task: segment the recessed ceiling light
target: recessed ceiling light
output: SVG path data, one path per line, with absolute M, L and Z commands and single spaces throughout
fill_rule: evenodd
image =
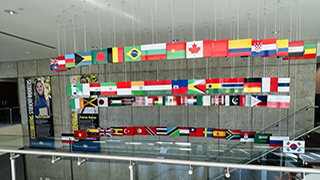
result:
M 11 10 L 4 10 L 4 12 L 5 12 L 12 15 L 17 15 L 18 13 L 18 12 Z

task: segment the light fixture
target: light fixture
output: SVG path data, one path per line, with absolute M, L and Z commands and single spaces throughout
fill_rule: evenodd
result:
M 226 172 L 225 176 L 226 178 L 230 178 L 231 174 L 230 176 L 229 169 L 229 167 L 226 168 Z
M 191 175 L 193 174 L 193 169 L 192 165 L 189 165 L 189 169 L 188 174 Z
M 78 159 L 77 165 L 79 166 L 85 162 L 86 162 L 86 159 L 81 159 L 79 156 Z
M 52 158 L 51 163 L 53 164 L 58 161 L 61 160 L 61 157 L 57 157 L 53 155 L 52 154 Z
M 13 10 L 5 10 L 3 11 L 11 15 L 17 15 L 19 13 Z

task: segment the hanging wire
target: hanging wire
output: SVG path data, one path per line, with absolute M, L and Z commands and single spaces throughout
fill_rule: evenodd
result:
M 133 46 L 135 46 L 135 31 L 134 16 L 134 0 L 132 0 L 132 22 L 133 36 Z
M 154 17 L 153 8 L 151 5 L 151 21 L 152 33 L 151 31 L 152 37 L 152 43 L 153 45 L 155 41 L 154 34 Z
M 154 16 L 155 30 L 155 42 L 157 43 L 158 42 L 157 35 L 158 31 L 157 24 L 157 0 L 155 0 L 154 7 L 155 5 L 154 9 L 155 11 L 154 12 Z
M 57 44 L 58 56 L 62 55 L 61 54 L 60 38 L 60 33 L 59 20 L 59 16 L 58 14 L 56 22 L 57 28 Z
M 276 0 L 275 13 L 275 25 L 274 34 L 274 38 L 276 38 L 277 34 L 277 18 L 278 4 L 278 0 Z
M 217 15 L 216 4 L 216 0 L 214 2 L 214 8 L 215 16 L 214 14 L 215 18 L 215 31 L 214 29 L 215 33 L 215 41 L 217 38 L 217 27 L 216 29 L 217 23 Z M 211 34 L 210 37 L 211 39 Z M 211 26 L 210 27 L 211 29 Z
M 239 5 L 240 1 L 237 1 L 237 38 L 239 41 L 240 35 L 240 27 L 239 12 Z
M 172 5 L 171 3 L 172 7 L 172 10 L 171 8 L 172 12 L 171 11 L 172 18 L 172 28 L 171 26 L 172 30 L 172 40 L 176 39 L 174 37 L 174 0 L 172 0 Z
M 75 21 L 76 15 L 73 15 L 73 13 L 71 14 L 72 16 L 72 21 L 71 19 L 72 25 L 71 23 L 73 34 L 73 38 L 74 52 L 77 52 L 76 38 L 76 34 Z M 71 8 L 74 8 L 74 5 L 71 5 Z M 72 10 L 71 12 L 73 12 Z
M 266 19 L 267 14 L 266 5 L 266 0 L 264 0 L 264 39 L 266 39 L 266 23 L 267 17 Z M 263 61 L 263 77 L 266 77 L 266 59 L 264 56 Z
M 125 45 L 125 30 L 124 26 L 125 24 L 125 20 L 124 16 L 125 18 L 124 13 L 124 1 L 122 1 L 122 26 L 123 40 L 123 48 Z M 124 68 L 125 80 L 127 83 L 127 73 L 126 64 L 128 63 L 122 63 L 124 64 Z
M 248 38 L 250 38 L 250 13 L 248 8 L 247 6 L 247 10 L 248 14 L 247 12 L 248 17 L 247 22 L 247 31 L 248 35 L 247 33 Z M 250 77 L 250 58 L 248 55 L 247 60 L 247 77 Z M 247 2 L 249 5 L 249 0 Z
M 138 26 L 138 30 L 139 28 L 138 33 L 139 39 L 138 37 L 139 41 L 139 45 L 141 45 L 141 20 L 140 11 L 141 9 L 140 4 L 140 0 L 138 0 L 138 23 L 139 21 Z M 142 78 L 141 73 L 141 61 L 139 61 L 139 72 L 140 74 L 139 79 L 141 82 L 141 76 Z
M 302 25 L 301 18 L 302 16 L 301 12 L 302 14 L 301 7 L 301 0 L 299 0 L 299 34 L 298 38 L 300 42 L 301 38 L 301 31 Z
M 258 4 L 257 15 L 257 38 L 259 41 L 260 35 L 259 34 L 260 28 L 259 24 L 260 26 L 260 24 L 259 20 L 260 22 L 259 15 L 260 10 L 259 12 L 260 8 L 260 0 L 258 0 Z
M 99 0 L 97 0 L 97 9 L 98 21 L 99 25 L 98 23 L 99 27 L 98 25 L 99 31 L 99 38 L 100 42 L 99 40 L 100 45 L 100 49 L 102 49 L 102 36 L 101 21 L 100 15 L 99 4 Z
M 193 29 L 192 27 L 193 31 L 193 32 L 192 36 L 194 42 L 196 38 L 195 37 L 195 31 L 196 27 L 195 22 L 195 4 L 194 0 L 192 0 L 192 6 L 193 20 Z
M 292 15 L 293 17 L 292 11 L 292 7 L 293 9 L 292 4 L 292 0 L 291 1 L 290 6 L 291 4 L 290 9 L 290 28 L 289 33 L 290 31 L 289 35 L 290 43 L 292 40 L 292 18 L 293 20 Z
M 85 13 L 86 15 L 85 6 L 85 0 L 83 0 L 83 25 L 84 37 L 84 41 L 85 51 L 89 50 L 87 48 L 87 31 L 86 26 Z

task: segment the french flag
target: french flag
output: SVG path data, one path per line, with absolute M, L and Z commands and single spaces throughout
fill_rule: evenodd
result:
M 265 56 L 276 55 L 277 51 L 276 38 L 273 38 L 269 39 L 252 40 L 251 55 L 251 57 L 256 56 Z

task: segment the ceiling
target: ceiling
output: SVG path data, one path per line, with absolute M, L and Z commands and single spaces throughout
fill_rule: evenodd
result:
M 308 41 L 318 41 L 320 37 L 320 17 L 317 12 L 320 8 L 320 0 L 282 0 L 277 3 L 278 0 L 196 0 L 160 0 L 126 0 L 122 1 L 118 0 L 29 0 L 0 0 L 1 5 L 0 12 L 0 62 L 48 58 L 70 53 L 91 50 L 95 48 L 104 48 L 114 46 L 122 46 L 166 42 L 170 42 L 174 39 L 185 41 L 208 39 L 233 39 L 244 38 L 261 39 L 265 37 L 270 38 L 276 35 L 272 32 L 277 31 L 276 38 L 290 38 L 290 28 L 291 30 L 291 40 L 301 39 Z M 12 10 L 17 11 L 19 15 L 11 15 L 4 12 L 4 10 Z M 292 13 L 292 28 L 289 26 Z M 193 21 L 195 21 L 195 31 L 193 31 Z M 301 7 L 301 24 L 299 16 Z M 259 36 L 257 30 L 259 19 Z M 195 12 L 193 17 L 193 8 Z

